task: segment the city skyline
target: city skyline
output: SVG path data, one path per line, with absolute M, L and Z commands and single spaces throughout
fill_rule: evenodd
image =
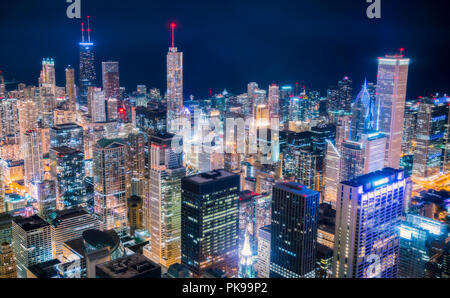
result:
M 263 1 L 258 16 L 266 19 L 273 13 L 274 20 L 281 13 L 293 14 L 289 10 L 300 11 L 297 26 L 292 20 L 284 24 L 265 23 L 257 19 L 248 25 L 243 22 L 243 17 L 254 2 L 250 1 L 235 8 L 226 5 L 222 10 L 214 4 L 206 6 L 218 15 L 233 11 L 238 19 L 234 26 L 240 26 L 240 31 L 228 30 L 229 20 L 212 22 L 211 16 L 204 16 L 198 22 L 192 19 L 202 6 L 200 0 L 187 7 L 193 14 L 167 10 L 161 3 L 153 8 L 161 13 L 150 21 L 130 19 L 131 10 L 138 15 L 133 5 L 125 7 L 116 1 L 108 1 L 108 5 L 83 3 L 83 18 L 87 25 L 87 15 L 91 16 L 92 40 L 95 44 L 96 70 L 100 74 L 102 61 L 119 61 L 123 72 L 120 83 L 130 91 L 140 84 L 165 90 L 164 78 L 165 66 L 161 59 L 170 43 L 170 24 L 174 22 L 178 24 L 177 37 L 180 50 L 185 53 L 184 100 L 192 94 L 198 99 L 208 97 L 210 90 L 214 94 L 226 89 L 237 94 L 246 88 L 241 82 L 257 81 L 262 86 L 273 84 L 299 84 L 322 92 L 344 76 L 351 77 L 356 85 L 361 85 L 366 78 L 370 83 L 376 80 L 376 57 L 389 53 L 394 54 L 402 47 L 406 49 L 406 55 L 412 59 L 410 81 L 407 100 L 437 92 L 445 92 L 445 74 L 450 71 L 450 60 L 445 57 L 439 57 L 434 54 L 445 49 L 450 41 L 444 38 L 440 43 L 431 42 L 431 36 L 437 38 L 442 31 L 439 27 L 430 25 L 444 21 L 438 17 L 441 12 L 435 9 L 427 26 L 419 27 L 410 21 L 416 10 L 428 11 L 432 9 L 414 1 L 400 9 L 402 3 L 384 3 L 382 20 L 370 20 L 365 17 L 365 3 L 339 1 L 340 5 L 330 3 L 337 11 L 327 12 L 329 19 L 325 22 L 321 18 L 320 4 L 302 3 L 292 7 L 282 1 L 274 12 L 269 13 L 267 3 Z M 8 27 L 4 33 L 7 38 L 13 31 L 31 41 L 38 37 L 30 35 L 32 29 L 27 22 L 20 22 L 20 28 L 29 30 L 17 32 L 16 22 L 27 15 L 42 20 L 41 30 L 52 34 L 41 34 L 35 48 L 36 55 L 26 55 L 20 60 L 13 59 L 3 64 L 4 56 L 0 57 L 0 67 L 7 79 L 34 85 L 34 66 L 44 57 L 54 57 L 57 84 L 62 85 L 64 76 L 61 72 L 69 65 L 77 65 L 78 54 L 74 45 L 82 40 L 79 32 L 81 20 L 67 19 L 63 13 L 58 14 L 58 10 L 64 8 L 64 3 L 44 3 L 39 7 L 22 7 L 8 6 L 8 13 L 0 20 L 9 26 L 0 26 L 0 32 Z M 20 52 L 24 41 L 16 38 L 11 40 L 4 54 Z M 387 32 L 384 23 L 394 21 L 399 24 L 393 24 Z M 360 23 L 361 28 L 357 30 L 349 22 Z M 117 7 L 126 13 L 115 16 Z M 338 12 L 348 16 L 338 20 Z M 97 77 L 96 85 L 101 86 L 101 78 Z M 331 63 L 336 66 L 330 70 L 327 65 Z M 269 34 L 270 26 L 273 26 L 273 33 Z M 307 19 L 310 24 L 301 26 Z M 237 39 L 241 46 L 236 50 Z M 114 21 L 109 20 L 109 16 L 114 16 Z M 423 14 L 428 19 L 430 14 Z M 439 74 L 435 71 L 439 67 Z

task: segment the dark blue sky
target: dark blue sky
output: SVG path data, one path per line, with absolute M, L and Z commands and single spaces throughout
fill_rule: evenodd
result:
M 176 44 L 184 54 L 185 63 L 184 78 L 186 98 L 191 92 L 198 97 L 207 96 L 211 87 L 214 93 L 226 88 L 233 93 L 245 92 L 248 81 L 257 81 L 264 89 L 271 83 L 285 84 L 298 82 L 322 91 L 345 75 L 352 77 L 358 86 L 367 77 L 369 81 L 376 81 L 376 58 L 387 53 L 392 53 L 401 47 L 406 47 L 406 53 L 412 60 L 408 90 L 408 98 L 438 92 L 450 92 L 450 33 L 450 6 L 447 1 L 382 0 L 382 20 L 369 20 L 365 13 L 367 5 L 365 0 L 258 0 L 214 0 L 204 1 L 196 0 L 148 1 L 126 0 L 82 0 L 83 16 L 91 15 L 93 39 L 96 43 L 97 72 L 100 80 L 100 61 L 118 60 L 120 64 L 121 85 L 133 90 L 138 83 L 165 90 L 165 57 L 170 41 L 170 21 L 177 21 Z M 80 20 L 66 18 L 66 0 L 3 0 L 0 12 L 0 68 L 7 78 L 36 85 L 42 57 L 54 57 L 57 68 L 57 84 L 64 86 L 64 67 L 69 64 L 78 65 L 78 43 L 80 39 Z

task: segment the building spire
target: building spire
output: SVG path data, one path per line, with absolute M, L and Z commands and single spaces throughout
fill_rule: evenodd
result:
M 84 23 L 82 21 L 81 25 L 82 39 L 83 44 L 84 42 L 84 31 L 85 31 L 84 27 Z
M 174 45 L 174 32 L 176 25 L 175 23 L 171 23 L 170 27 L 171 25 L 172 37 L 172 48 L 176 47 Z
M 88 42 L 91 42 L 90 35 L 91 30 L 90 27 L 90 16 L 87 16 L 88 22 L 88 30 L 87 28 L 88 36 Z

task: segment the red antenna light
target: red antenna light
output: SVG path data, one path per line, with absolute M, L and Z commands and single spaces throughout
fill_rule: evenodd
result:
M 405 52 L 405 48 L 400 48 L 399 50 L 402 57 L 403 55 L 404 50 Z
M 175 23 L 171 23 L 170 27 L 171 25 L 172 35 L 172 48 L 174 48 L 174 32 L 176 25 Z

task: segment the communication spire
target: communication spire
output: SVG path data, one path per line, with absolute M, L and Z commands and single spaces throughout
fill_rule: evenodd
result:
M 90 35 L 91 30 L 90 27 L 90 16 L 87 16 L 88 20 L 88 27 L 87 32 L 88 30 L 88 42 L 91 42 Z
M 172 35 L 172 48 L 176 47 L 174 45 L 174 32 L 176 25 L 175 23 L 171 23 L 170 27 L 171 25 Z
M 82 21 L 81 25 L 82 39 L 83 44 L 84 42 L 84 31 L 85 31 L 84 27 L 84 23 Z

